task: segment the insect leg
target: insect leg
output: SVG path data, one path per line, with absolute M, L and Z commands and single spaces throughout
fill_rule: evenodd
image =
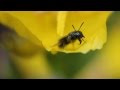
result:
M 79 37 L 79 39 L 78 39 L 81 45 L 82 41 Z

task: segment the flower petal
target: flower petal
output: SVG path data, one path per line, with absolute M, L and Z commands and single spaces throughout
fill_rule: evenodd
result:
M 6 14 L 1 15 L 0 22 L 1 22 L 8 25 L 13 28 L 14 27 L 16 31 L 17 32 L 22 36 L 30 40 L 36 44 L 39 45 L 41 45 L 41 41 L 46 50 L 54 52 L 54 51 L 59 52 L 57 51 L 68 53 L 73 53 L 77 52 L 86 53 L 91 50 L 94 50 L 102 48 L 103 45 L 106 41 L 106 33 L 107 35 L 106 28 L 106 21 L 111 12 L 107 11 L 103 12 L 99 11 L 93 12 L 94 11 L 88 12 L 87 11 L 83 12 L 78 11 L 64 12 L 63 11 L 57 12 L 52 11 L 50 12 L 38 12 L 7 12 L 7 16 Z M 62 49 L 58 47 L 58 43 L 59 39 L 71 32 L 73 31 L 72 25 L 74 25 L 77 30 L 80 26 L 80 25 L 83 21 L 84 23 L 84 24 L 81 29 L 85 37 L 84 41 L 83 41 L 81 46 L 78 40 L 73 44 L 74 43 L 72 43 L 68 45 L 63 49 Z M 8 19 L 3 19 L 3 18 L 7 18 Z M 10 24 L 8 23 L 13 22 Z M 19 21 L 20 23 L 17 22 Z M 23 25 L 21 25 L 22 23 Z M 22 26 L 24 25 L 24 27 Z
M 37 37 L 36 39 L 36 36 L 32 35 L 34 34 L 32 33 L 31 32 L 28 27 L 28 26 L 24 24 L 22 20 L 17 17 L 18 16 L 22 15 L 20 14 L 25 15 L 20 17 L 23 18 L 23 16 L 25 20 L 31 18 L 32 18 L 32 16 L 30 12 L 25 13 L 25 12 L 0 12 L 0 23 L 2 23 L 2 24 L 7 26 L 16 32 L 21 36 L 33 42 L 34 43 L 38 44 L 36 45 L 41 45 L 40 39 L 39 41 Z M 17 15 L 15 14 L 17 13 Z M 27 16 L 29 17 L 26 17 Z
M 76 30 L 77 29 L 79 28 L 81 23 L 84 22 L 84 24 L 81 29 L 80 31 L 82 31 L 85 37 L 85 38 L 82 45 L 79 44 L 79 41 L 76 41 L 76 43 L 68 45 L 63 49 L 62 49 L 56 48 L 56 50 L 58 49 L 58 51 L 69 53 L 79 52 L 86 53 L 91 50 L 101 49 L 103 45 L 106 41 L 107 34 L 106 25 L 106 21 L 108 17 L 108 16 L 112 13 L 107 11 L 105 12 L 100 12 L 102 11 L 94 12 L 90 12 L 84 11 L 86 12 L 69 12 L 64 22 L 66 22 L 65 25 L 64 31 L 64 35 L 62 36 L 69 35 L 67 34 L 71 32 L 75 30 L 72 27 L 72 25 L 74 25 Z M 63 32 L 63 30 L 60 31 Z
M 65 11 L 60 11 L 59 13 L 58 11 L 57 22 L 57 31 L 58 35 L 63 36 L 65 25 L 65 23 L 66 19 L 65 21 L 67 14 L 67 12 Z

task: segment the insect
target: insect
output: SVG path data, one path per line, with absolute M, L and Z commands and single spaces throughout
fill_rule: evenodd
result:
M 81 44 L 83 39 L 81 38 L 85 38 L 85 37 L 81 31 L 80 30 L 80 29 L 82 26 L 84 22 L 80 25 L 80 26 L 78 30 L 77 31 L 73 25 L 72 26 L 75 31 L 71 32 L 70 33 L 59 40 L 58 45 L 59 48 L 63 48 L 67 45 L 71 43 L 73 43 L 77 40 L 79 40 L 80 44 Z

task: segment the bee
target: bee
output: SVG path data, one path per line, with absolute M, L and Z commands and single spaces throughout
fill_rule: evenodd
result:
M 84 23 L 84 21 L 80 26 L 78 30 L 77 31 L 73 25 L 72 26 L 74 30 L 75 31 L 71 32 L 70 33 L 59 40 L 58 45 L 59 48 L 63 48 L 67 45 L 71 43 L 73 43 L 77 40 L 79 40 L 80 44 L 82 43 L 83 38 L 85 38 L 85 37 L 81 31 L 80 30 L 80 29 Z

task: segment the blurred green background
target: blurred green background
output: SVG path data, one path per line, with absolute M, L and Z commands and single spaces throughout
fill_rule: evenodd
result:
M 112 71 L 112 70 L 109 69 L 110 65 L 109 63 L 109 59 L 111 56 L 112 58 L 111 53 L 108 59 L 107 56 L 107 52 L 109 55 L 109 49 L 107 49 L 109 45 L 111 42 L 111 38 L 114 40 L 116 40 L 116 32 L 120 34 L 120 12 L 118 11 L 119 12 L 115 12 L 108 18 L 107 23 L 107 39 L 108 39 L 104 46 L 101 50 L 90 51 L 90 52 L 86 54 L 76 53 L 67 54 L 63 53 L 58 53 L 54 55 L 49 52 L 45 51 L 45 53 L 47 60 L 48 64 L 49 64 L 53 71 L 53 76 L 50 78 L 66 78 L 64 79 L 71 78 L 119 78 L 120 76 L 120 74 Z M 16 79 L 17 78 L 24 78 L 24 77 L 12 60 L 10 60 L 7 54 L 8 52 L 5 50 L 1 48 L 0 51 L 0 78 Z M 112 45 L 110 49 L 115 47 L 116 44 L 119 44 L 120 47 L 120 44 L 118 43 L 120 40 L 120 35 L 119 38 L 117 36 L 118 41 L 114 44 Z M 114 52 L 112 52 L 113 54 L 114 56 L 117 52 L 117 54 L 120 52 L 118 48 L 118 51 Z M 119 69 L 112 69 L 115 70 L 120 71 L 120 68 L 118 67 L 117 68 Z M 101 56 L 102 58 L 103 56 L 106 58 L 103 60 L 101 60 Z M 119 56 L 116 60 L 120 61 L 120 60 Z M 113 27 L 117 27 L 117 30 L 113 28 Z M 118 62 L 119 66 L 120 64 L 120 62 Z M 101 72 L 101 70 L 104 66 L 104 70 L 103 68 Z M 109 64 L 107 67 L 107 63 Z M 106 64 L 106 67 L 105 66 L 104 64 Z M 112 65 L 111 68 L 113 67 L 114 68 Z M 98 68 L 100 69 L 95 69 Z M 116 74 L 118 75 L 113 75 Z M 104 53 L 105 52 L 106 52 L 105 54 Z M 112 62 L 111 60 L 110 62 Z M 39 78 L 41 78 L 40 76 Z M 104 61 L 106 62 L 103 62 Z M 98 67 L 99 66 L 101 67 Z M 108 70 L 108 73 L 107 71 Z

